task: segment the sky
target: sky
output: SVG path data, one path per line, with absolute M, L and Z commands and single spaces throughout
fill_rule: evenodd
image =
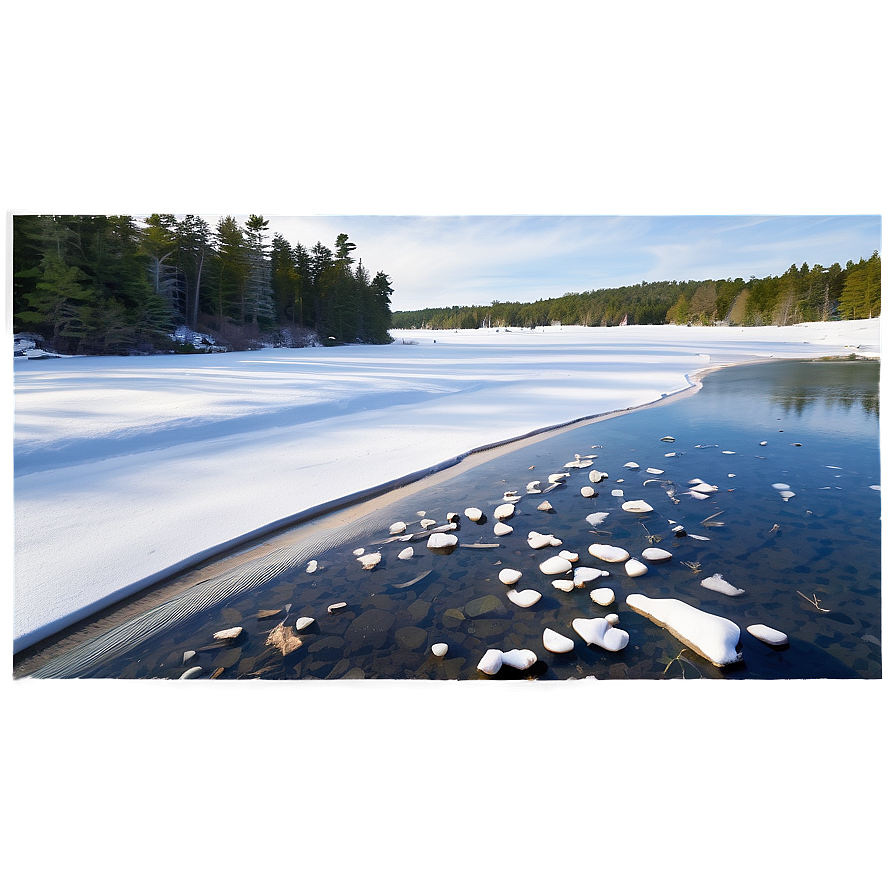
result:
M 845 264 L 881 251 L 881 218 L 877 215 L 827 216 L 674 215 L 632 216 L 569 215 L 469 215 L 419 216 L 361 215 L 357 216 L 268 216 L 270 236 L 279 231 L 293 246 L 298 242 L 309 249 L 319 241 L 333 249 L 338 233 L 346 233 L 358 248 L 353 256 L 374 274 L 381 269 L 390 275 L 393 287 L 392 310 L 410 310 L 457 305 L 487 305 L 493 302 L 529 302 L 573 292 L 662 280 L 690 280 L 762 277 L 781 274 L 792 264 Z

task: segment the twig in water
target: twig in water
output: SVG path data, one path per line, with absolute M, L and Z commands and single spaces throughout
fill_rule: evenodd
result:
M 673 663 L 677 661 L 681 669 L 681 675 L 682 679 L 685 679 L 685 669 L 683 664 L 686 663 L 697 672 L 699 677 L 703 677 L 700 669 L 689 660 L 682 656 L 687 648 L 683 648 L 677 656 L 672 658 L 666 666 L 662 674 L 663 678 Z
M 813 596 L 811 599 L 797 589 L 798 594 L 814 606 L 820 611 L 827 613 L 831 610 L 823 608 L 819 605 L 817 596 L 813 591 Z
M 702 526 L 707 527 L 720 527 L 725 525 L 722 521 L 710 522 L 716 517 L 724 513 L 724 511 L 720 511 L 700 521 Z
M 653 544 L 657 544 L 662 540 L 662 536 L 650 533 L 646 526 L 642 522 L 641 524 L 647 534 L 646 537 L 649 543 Z
M 780 529 L 780 525 L 776 523 L 775 523 L 769 531 L 769 534 L 773 533 L 779 530 Z
M 679 561 L 684 565 L 688 567 L 692 572 L 697 573 L 701 572 L 701 565 L 699 561 Z

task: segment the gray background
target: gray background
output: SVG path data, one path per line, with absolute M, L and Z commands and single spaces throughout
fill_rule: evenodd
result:
M 493 686 L 355 683 L 170 686 L 105 683 L 13 684 L 8 673 L 11 568 L 9 344 L 4 345 L 3 485 L 2 884 L 3 893 L 884 893 L 894 889 L 892 613 L 885 615 L 887 679 L 881 683 Z M 880 213 L 886 276 L 892 291 L 894 235 L 894 5 L 890 2 L 369 3 L 5 2 L 0 9 L 4 263 L 8 265 L 10 212 L 432 213 Z M 885 545 L 893 545 L 892 392 L 888 384 L 882 421 Z M 892 550 L 886 551 L 886 585 L 892 595 Z

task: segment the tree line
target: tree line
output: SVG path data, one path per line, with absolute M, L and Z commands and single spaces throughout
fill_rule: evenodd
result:
M 318 241 L 312 248 L 290 244 L 279 232 L 268 236 L 269 222 L 260 215 L 250 215 L 243 226 L 232 216 L 221 217 L 214 228 L 197 215 L 152 214 L 144 218 L 95 215 L 16 215 L 13 219 L 13 316 L 17 331 L 28 330 L 42 337 L 46 346 L 63 353 L 110 354 L 172 350 L 171 336 L 179 326 L 209 334 L 218 347 L 242 349 L 263 345 L 328 344 L 389 342 L 392 285 L 390 277 L 381 270 L 374 275 L 352 256 L 357 249 L 346 234 L 339 234 L 332 249 Z
M 879 317 L 881 309 L 881 261 L 877 250 L 868 259 L 824 266 L 793 265 L 778 277 L 692 281 L 661 281 L 572 293 L 527 303 L 494 301 L 490 306 L 461 306 L 392 312 L 392 327 L 399 329 L 450 329 L 492 327 L 532 328 L 551 325 L 614 326 L 622 324 L 680 324 L 709 325 L 720 323 L 748 326 L 797 324 L 802 322 Z

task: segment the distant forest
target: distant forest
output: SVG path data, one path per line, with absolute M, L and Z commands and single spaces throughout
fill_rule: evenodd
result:
M 488 306 L 457 306 L 416 311 L 393 311 L 392 327 L 398 329 L 430 328 L 435 329 L 548 326 L 554 323 L 589 326 L 614 326 L 622 324 L 684 324 L 707 325 L 722 323 L 745 326 L 768 325 L 788 325 L 803 322 L 878 317 L 881 311 L 881 260 L 876 250 L 869 259 L 847 262 L 845 269 L 836 263 L 828 267 L 795 264 L 779 276 L 744 279 L 643 282 L 639 285 L 591 290 L 526 303 L 497 301 Z
M 233 216 L 222 217 L 213 230 L 205 219 L 192 215 L 151 214 L 147 217 L 66 215 L 13 216 L 13 318 L 16 332 L 28 331 L 42 338 L 45 347 L 61 353 L 116 354 L 253 348 L 258 346 L 389 342 L 391 279 L 382 270 L 373 275 L 351 255 L 358 249 L 345 234 L 338 234 L 334 247 L 291 245 L 279 232 L 268 237 L 268 220 L 252 214 L 242 227 Z M 190 341 L 174 342 L 171 337 L 179 326 L 211 337 L 200 345 Z

